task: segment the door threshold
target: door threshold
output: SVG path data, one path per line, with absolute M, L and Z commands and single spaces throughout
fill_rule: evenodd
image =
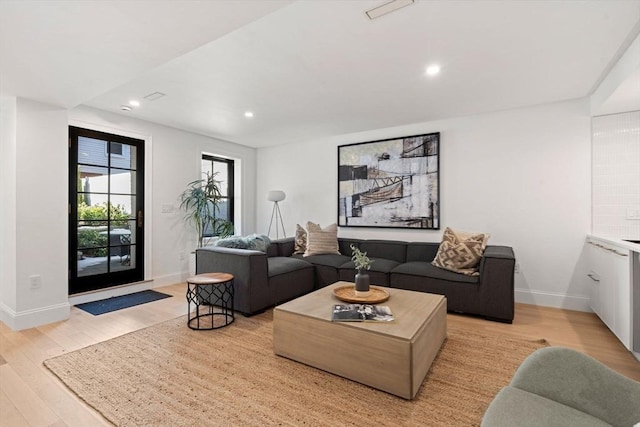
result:
M 121 285 L 117 285 L 112 287 L 70 295 L 68 299 L 70 304 L 73 305 L 96 301 L 109 298 L 128 294 L 145 290 L 152 289 L 153 279 L 149 280 L 145 280 Z

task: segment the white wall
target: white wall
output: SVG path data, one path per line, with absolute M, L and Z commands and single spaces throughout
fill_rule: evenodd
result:
M 255 222 L 255 150 L 234 144 L 139 120 L 84 107 L 69 111 L 20 98 L 2 97 L 0 104 L 0 187 L 2 194 L 0 209 L 1 262 L 0 267 L 0 319 L 12 329 L 23 329 L 68 318 L 70 310 L 68 294 L 68 124 L 72 124 L 141 138 L 148 142 L 149 191 L 146 195 L 151 204 L 145 215 L 150 224 L 149 268 L 145 278 L 154 280 L 148 288 L 179 282 L 188 274 L 189 254 L 196 246 L 196 235 L 183 222 L 177 199 L 187 183 L 200 178 L 201 156 L 203 152 L 214 153 L 238 160 L 241 170 L 238 179 L 244 201 L 241 205 L 238 228 L 241 233 L 253 233 Z M 31 289 L 30 276 L 41 276 L 42 287 Z M 162 213 L 164 207 L 172 208 L 171 212 Z
M 16 219 L 16 124 L 17 103 L 15 97 L 0 96 L 0 193 L 3 197 L 0 197 L 0 313 L 15 312 L 16 308 L 16 231 L 15 227 Z
M 623 54 L 591 96 L 591 116 L 612 114 L 640 109 L 640 35 L 638 35 L 630 44 Z
M 3 290 L 0 303 L 2 320 L 13 329 L 22 329 L 67 318 L 69 314 L 69 304 L 67 298 L 67 199 L 68 189 L 67 110 L 23 99 L 16 99 L 14 119 L 2 123 L 3 153 L 8 155 L 2 164 L 14 162 L 7 172 L 8 178 L 6 182 L 9 202 L 2 206 L 3 218 L 8 221 L 5 226 L 12 228 L 8 241 L 3 243 L 3 254 L 11 265 L 3 273 Z M 31 276 L 39 276 L 42 285 L 34 290 L 30 285 Z M 3 181 L 3 196 L 6 189 Z
M 624 239 L 640 240 L 640 111 L 629 112 L 596 117 L 592 118 L 592 142 L 593 224 L 592 230 L 594 234 Z
M 433 132 L 441 132 L 440 154 L 441 206 L 442 229 L 447 226 L 469 231 L 482 231 L 491 233 L 490 244 L 508 245 L 514 248 L 521 272 L 516 275 L 516 301 L 588 311 L 588 290 L 579 277 L 584 261 L 581 255 L 586 235 L 590 229 L 590 117 L 588 99 L 468 117 L 459 118 L 339 136 L 331 139 L 259 149 L 257 159 L 259 180 L 257 184 L 257 232 L 267 233 L 272 206 L 266 199 L 267 190 L 282 189 L 288 196 L 280 205 L 288 236 L 293 235 L 296 223 L 303 225 L 309 219 L 324 225 L 337 221 L 337 145 Z M 439 241 L 443 231 L 426 231 L 365 228 L 340 228 L 339 235 L 346 237 L 379 238 L 413 241 Z
M 151 194 L 147 193 L 144 197 L 151 198 L 151 212 L 147 212 L 146 217 L 151 220 L 151 270 L 150 274 L 154 281 L 154 287 L 178 282 L 185 279 L 189 269 L 189 255 L 197 246 L 196 234 L 191 227 L 186 227 L 183 220 L 184 214 L 178 207 L 178 197 L 188 183 L 200 178 L 201 156 L 203 152 L 225 156 L 236 160 L 241 170 L 240 180 L 235 182 L 240 188 L 240 194 L 235 195 L 244 201 L 237 210 L 240 221 L 237 225 L 237 232 L 244 234 L 252 233 L 255 225 L 255 194 L 256 170 L 255 149 L 195 134 L 137 119 L 86 107 L 79 107 L 70 111 L 70 120 L 73 124 L 109 132 L 142 135 L 150 142 L 152 157 L 146 167 L 151 170 Z M 173 212 L 162 212 L 168 207 L 172 207 Z

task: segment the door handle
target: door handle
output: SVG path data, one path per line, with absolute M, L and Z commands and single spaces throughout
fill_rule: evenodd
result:
M 143 212 L 142 210 L 138 210 L 137 215 L 137 226 L 138 228 L 142 228 L 143 226 Z

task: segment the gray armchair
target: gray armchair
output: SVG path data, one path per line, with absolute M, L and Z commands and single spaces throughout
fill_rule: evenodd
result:
M 485 413 L 481 427 L 520 426 L 518 427 L 578 427 L 604 426 L 631 427 L 640 422 L 640 383 L 619 374 L 592 358 L 576 351 L 561 347 L 548 347 L 536 351 L 525 360 L 516 372 L 510 384 L 499 392 Z

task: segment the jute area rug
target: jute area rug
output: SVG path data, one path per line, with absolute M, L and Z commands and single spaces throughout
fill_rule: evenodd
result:
M 448 337 L 415 399 L 409 401 L 275 355 L 272 346 L 272 311 L 249 318 L 238 316 L 231 326 L 214 331 L 191 331 L 186 325 L 185 316 L 47 360 L 43 363 L 77 395 L 117 426 L 301 426 L 363 426 L 373 424 L 381 426 L 478 426 L 488 405 L 499 390 L 508 383 L 519 364 L 533 351 L 547 345 L 544 340 L 534 341 L 493 336 L 449 327 Z

